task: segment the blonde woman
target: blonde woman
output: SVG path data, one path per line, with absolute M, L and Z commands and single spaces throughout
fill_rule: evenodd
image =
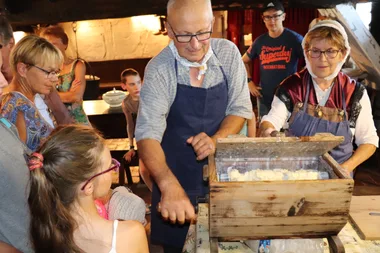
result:
M 8 88 L 8 93 L 2 95 L 0 99 L 0 112 L 3 117 L 7 119 L 17 127 L 20 138 L 27 146 L 30 150 L 35 150 L 40 144 L 51 132 L 52 128 L 46 120 L 40 114 L 34 103 L 36 94 L 48 95 L 52 90 L 58 81 L 58 76 L 60 71 L 60 67 L 63 61 L 63 57 L 60 51 L 46 40 L 34 35 L 29 35 L 20 40 L 11 52 L 10 59 L 10 63 L 13 75 L 13 78 Z

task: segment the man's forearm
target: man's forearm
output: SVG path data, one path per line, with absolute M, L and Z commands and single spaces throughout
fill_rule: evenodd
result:
M 211 137 L 216 144 L 216 138 L 225 138 L 229 135 L 238 133 L 242 128 L 244 123 L 245 119 L 241 117 L 233 115 L 229 115 L 225 117 L 225 118 L 222 122 L 220 127 L 218 131 L 212 136 Z
M 247 73 L 247 77 L 250 78 L 251 78 L 251 73 L 250 69 L 251 69 L 249 61 L 248 63 L 244 63 L 245 68 Z
M 178 180 L 171 171 L 166 162 L 166 158 L 160 143 L 156 140 L 152 139 L 144 139 L 137 142 L 139 151 L 139 155 L 150 174 L 153 178 L 162 192 L 169 184 L 179 184 Z

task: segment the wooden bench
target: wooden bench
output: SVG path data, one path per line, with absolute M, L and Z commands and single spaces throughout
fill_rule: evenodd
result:
M 116 139 L 105 139 L 106 146 L 110 149 L 111 153 L 114 157 L 115 159 L 119 160 L 121 165 L 119 169 L 119 181 L 118 185 L 125 185 L 124 170 L 126 173 L 128 185 L 133 184 L 131 170 L 130 171 L 130 166 L 138 166 L 139 164 L 139 159 L 137 153 L 136 154 L 132 159 L 130 162 L 125 161 L 123 157 L 125 153 L 129 150 L 130 144 L 129 139 L 127 138 L 120 138 Z M 135 148 L 137 147 L 135 141 L 134 144 Z

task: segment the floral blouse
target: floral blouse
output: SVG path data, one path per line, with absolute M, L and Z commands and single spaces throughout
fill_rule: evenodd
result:
M 82 100 L 81 102 L 69 103 L 64 103 L 67 108 L 71 116 L 74 120 L 77 123 L 86 125 L 90 125 L 89 119 L 85 113 L 82 104 Z M 69 73 L 63 74 L 59 76 L 60 80 L 60 84 L 56 87 L 59 92 L 66 92 L 70 90 L 72 83 L 75 78 L 75 67 L 77 63 L 80 60 L 76 59 L 73 63 L 71 71 Z
M 26 135 L 27 133 L 26 143 L 27 147 L 33 151 L 35 151 L 40 145 L 49 135 L 53 129 L 44 119 L 40 114 L 34 103 L 21 93 L 14 91 L 2 95 L 0 98 L 0 114 L 9 121 L 15 125 L 16 125 L 17 116 L 19 112 L 23 112 L 26 126 Z

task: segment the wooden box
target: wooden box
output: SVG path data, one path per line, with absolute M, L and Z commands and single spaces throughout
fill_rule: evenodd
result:
M 348 174 L 327 152 L 343 141 L 343 137 L 338 137 L 326 134 L 309 137 L 239 138 L 218 139 L 215 156 L 209 156 L 209 177 L 210 193 L 209 197 L 210 237 L 219 238 L 225 241 L 233 241 L 247 239 L 295 238 L 308 238 L 325 237 L 338 234 L 348 220 L 350 204 L 354 183 Z M 223 165 L 233 164 L 241 163 L 253 165 L 259 168 L 267 168 L 285 166 L 295 167 L 300 166 L 315 167 L 314 169 L 323 170 L 329 173 L 330 179 L 306 180 L 267 181 L 221 182 L 223 178 Z

